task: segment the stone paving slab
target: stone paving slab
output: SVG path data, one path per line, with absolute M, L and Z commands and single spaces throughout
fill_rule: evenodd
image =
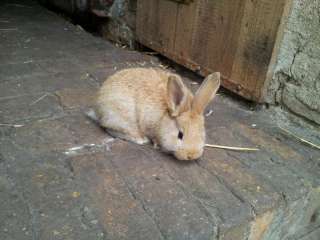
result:
M 152 217 L 147 214 L 143 206 L 132 193 L 127 184 L 117 171 L 114 170 L 113 163 L 109 160 L 104 153 L 97 153 L 93 154 L 87 154 L 70 157 L 69 160 L 72 167 L 75 178 L 79 180 L 83 188 L 87 192 L 90 203 L 94 206 L 95 212 L 104 228 L 107 235 L 108 239 L 164 239 L 158 227 L 155 223 Z
M 207 109 L 213 112 L 206 117 L 207 141 L 215 144 L 257 147 L 261 150 L 253 153 L 206 149 L 202 159 L 192 162 L 180 162 L 148 146 L 138 146 L 109 136 L 93 122 L 86 118 L 85 112 L 92 104 L 95 92 L 104 80 L 119 69 L 138 66 L 160 66 L 159 60 L 154 57 L 116 47 L 110 43 L 87 33 L 55 14 L 41 7 L 34 1 L 1 1 L 0 6 L 0 29 L 11 28 L 16 30 L 0 31 L 0 240 L 39 239 L 174 239 L 217 239 L 221 240 L 248 239 L 317 239 L 320 225 L 320 155 L 319 151 L 306 146 L 287 136 L 270 119 L 270 111 L 253 111 L 247 104 L 221 93 Z M 181 74 L 189 87 L 194 91 L 202 79 L 180 68 L 172 70 Z
M 57 100 L 54 96 L 50 95 L 36 94 L 31 95 L 26 95 L 0 100 L 0 112 L 1 114 L 0 119 L 2 123 L 13 123 L 17 124 L 38 119 L 48 118 L 62 114 L 62 109 Z
M 32 217 L 30 213 L 28 204 L 24 200 L 22 194 L 19 194 L 10 181 L 9 177 L 1 171 L 0 182 L 0 193 L 1 197 L 0 199 L 1 209 L 0 213 L 1 225 L 1 239 L 33 239 L 32 232 Z M 3 168 L 3 167 L 0 161 L 0 167 Z

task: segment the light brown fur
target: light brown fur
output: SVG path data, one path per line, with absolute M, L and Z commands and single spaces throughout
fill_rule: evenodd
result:
M 160 69 L 150 68 L 132 68 L 119 71 L 106 80 L 98 93 L 95 110 L 97 114 L 99 122 L 104 127 L 112 134 L 118 137 L 140 144 L 146 143 L 150 140 L 155 144 L 159 145 L 162 149 L 175 155 L 178 159 L 185 160 L 189 160 L 198 158 L 202 155 L 205 137 L 203 110 L 213 97 L 220 83 L 218 74 L 214 75 L 215 79 L 205 81 L 206 85 L 201 94 L 196 95 L 195 100 L 192 93 L 183 83 L 181 78 L 177 75 Z M 179 130 L 183 132 L 183 139 L 178 139 Z

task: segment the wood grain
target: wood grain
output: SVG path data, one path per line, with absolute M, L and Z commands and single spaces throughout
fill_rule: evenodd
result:
M 162 53 L 170 52 L 174 52 L 174 47 L 176 31 L 176 19 L 178 6 L 175 2 L 167 0 L 139 0 L 137 6 L 137 36 L 139 41 L 148 46 Z
M 137 37 L 141 43 L 157 51 L 192 70 L 197 70 L 200 74 L 205 76 L 211 72 L 218 71 L 222 72 L 223 86 L 250 100 L 262 102 L 267 85 L 265 82 L 268 76 L 272 75 L 272 70 L 269 66 L 271 61 L 277 53 L 274 49 L 279 35 L 279 27 L 290 4 L 291 0 L 232 0 L 228 1 L 218 0 L 213 1 L 201 0 L 196 0 L 186 4 L 165 0 L 138 0 L 137 27 Z

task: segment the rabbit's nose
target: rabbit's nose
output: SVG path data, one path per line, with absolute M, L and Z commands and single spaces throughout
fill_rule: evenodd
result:
M 203 151 L 196 149 L 192 151 L 189 151 L 186 155 L 186 159 L 189 160 L 194 160 L 199 159 L 202 155 Z
M 192 153 L 188 153 L 187 156 L 187 160 L 194 160 L 200 158 L 201 154 L 202 153 L 196 152 L 190 152 Z
M 180 160 L 195 160 L 201 157 L 202 153 L 202 151 L 179 151 L 174 153 L 175 157 Z

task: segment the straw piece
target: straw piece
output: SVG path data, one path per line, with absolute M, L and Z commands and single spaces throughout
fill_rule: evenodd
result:
M 279 126 L 279 128 L 283 131 L 299 140 L 304 143 L 308 145 L 318 149 L 320 150 L 320 146 L 313 143 L 300 137 L 286 129 L 283 128 Z
M 143 52 L 144 54 L 151 55 L 156 55 L 160 53 L 156 52 Z
M 0 31 L 15 31 L 19 29 L 17 28 L 4 28 L 0 29 Z
M 205 115 L 206 117 L 210 116 L 213 112 L 214 111 L 210 109 Z
M 239 151 L 259 151 L 259 149 L 255 148 L 250 148 L 238 147 L 234 147 L 221 145 L 205 144 L 205 147 L 216 148 L 228 150 Z
M 11 3 L 5 4 L 8 6 L 12 6 L 26 8 L 31 8 L 33 7 L 21 4 Z
M 194 81 L 191 81 L 190 84 L 193 85 L 199 85 L 199 83 Z
M 6 126 L 20 128 L 18 127 L 22 127 L 25 125 L 19 124 L 12 124 L 4 123 L 0 123 L 0 126 Z
M 49 95 L 50 94 L 46 93 L 39 98 L 30 104 L 30 106 L 31 106 L 37 103 Z

